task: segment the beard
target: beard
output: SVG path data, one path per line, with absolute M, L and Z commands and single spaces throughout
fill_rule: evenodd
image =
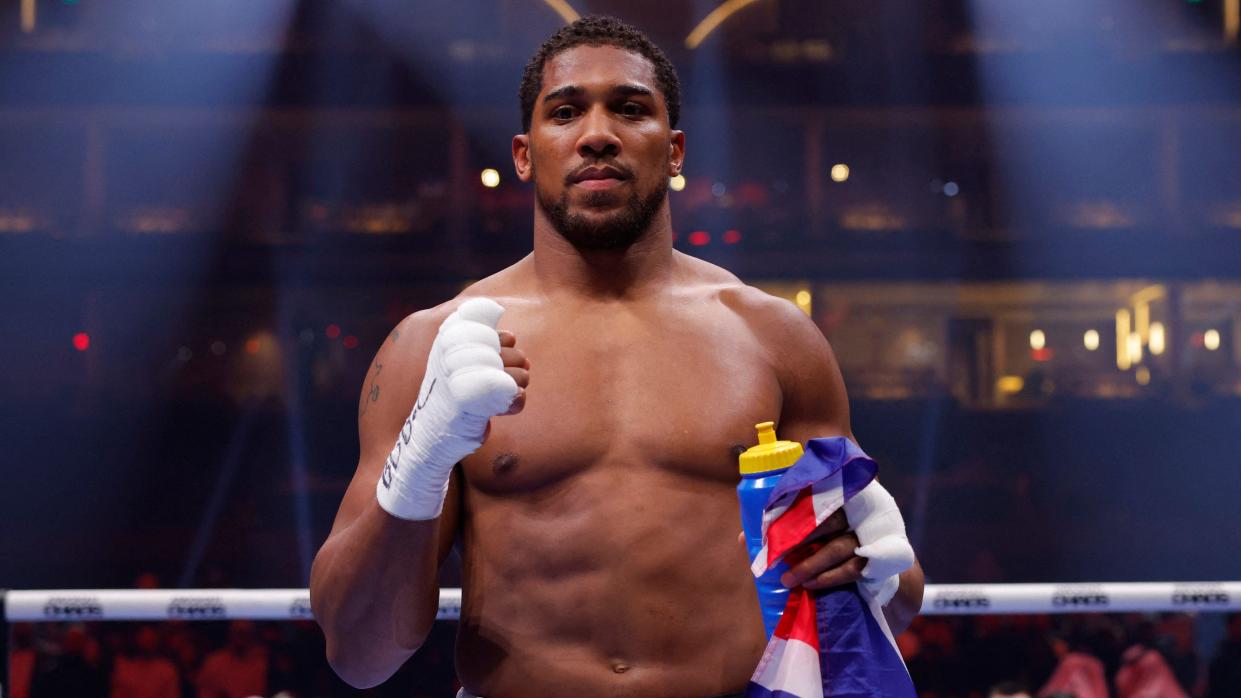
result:
M 564 190 L 556 201 L 546 196 L 536 187 L 536 200 L 558 233 L 568 242 L 580 250 L 601 251 L 621 250 L 629 247 L 644 235 L 666 198 L 668 189 L 668 178 L 661 178 L 660 183 L 649 194 L 642 196 L 635 190 L 629 196 L 622 207 L 601 219 L 569 211 L 569 187 Z M 591 208 L 607 204 L 614 200 L 615 195 L 605 191 L 586 193 L 585 208 Z

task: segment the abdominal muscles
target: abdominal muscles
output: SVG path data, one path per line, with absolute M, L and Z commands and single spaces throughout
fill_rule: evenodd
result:
M 740 528 L 735 491 L 728 479 L 709 479 L 622 457 L 612 457 L 530 492 L 493 495 L 468 487 L 465 494 L 463 604 L 457 651 L 457 673 L 467 688 L 482 695 L 555 695 L 588 689 L 619 695 L 701 695 L 740 690 L 757 663 L 765 640 L 745 553 L 736 538 Z

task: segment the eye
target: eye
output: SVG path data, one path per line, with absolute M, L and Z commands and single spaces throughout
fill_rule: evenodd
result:
M 646 112 L 645 107 L 639 103 L 635 102 L 627 102 L 621 106 L 621 112 L 624 116 L 631 117 L 641 116 Z
M 569 105 L 562 105 L 555 108 L 551 113 L 551 118 L 558 120 L 566 120 L 571 119 L 574 115 L 575 111 L 573 107 Z

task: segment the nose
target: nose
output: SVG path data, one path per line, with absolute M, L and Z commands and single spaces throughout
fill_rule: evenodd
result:
M 580 156 L 586 159 L 592 160 L 615 156 L 619 154 L 622 144 L 613 129 L 613 123 L 606 109 L 596 105 L 581 120 L 582 130 L 577 143 L 577 151 Z

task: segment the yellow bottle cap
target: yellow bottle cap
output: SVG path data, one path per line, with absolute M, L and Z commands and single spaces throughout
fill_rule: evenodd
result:
M 742 453 L 739 458 L 740 470 L 741 474 L 751 474 L 772 471 L 791 466 L 803 455 L 803 447 L 797 442 L 777 440 L 773 421 L 756 424 L 759 444 Z

